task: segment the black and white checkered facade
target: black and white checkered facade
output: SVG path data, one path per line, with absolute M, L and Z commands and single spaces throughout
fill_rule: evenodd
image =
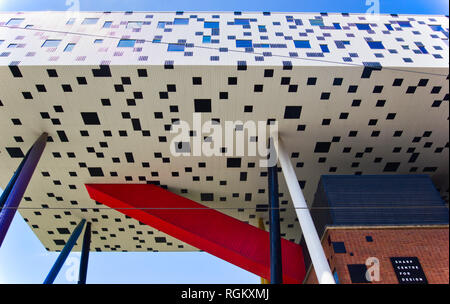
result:
M 29 147 L 42 132 L 49 132 L 50 138 L 20 207 L 21 214 L 48 250 L 61 250 L 70 233 L 82 217 L 92 222 L 92 251 L 191 251 L 196 249 L 91 200 L 84 187 L 84 183 L 153 183 L 257 226 L 259 217 L 268 220 L 267 204 L 268 200 L 266 168 L 258 167 L 259 157 L 225 156 L 172 156 L 169 145 L 176 134 L 170 132 L 172 125 L 181 119 L 192 124 L 192 113 L 201 113 L 203 121 L 276 121 L 308 203 L 312 201 L 321 174 L 429 174 L 443 197 L 448 200 L 449 173 L 448 80 L 448 17 L 419 15 L 383 15 L 374 17 L 362 14 L 176 12 L 172 13 L 120 12 L 28 12 L 30 13 L 0 13 L 0 187 L 5 187 Z M 301 233 L 282 174 L 280 174 L 281 231 L 286 239 L 299 242 Z M 201 141 L 209 141 L 207 134 L 190 133 L 191 137 L 202 136 Z

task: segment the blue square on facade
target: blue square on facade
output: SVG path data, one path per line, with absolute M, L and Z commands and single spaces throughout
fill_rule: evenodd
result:
M 177 25 L 188 25 L 189 23 L 189 19 L 187 18 L 175 18 L 174 23 L 172 24 Z
M 346 253 L 346 250 L 344 242 L 332 242 L 333 249 L 335 253 Z
M 82 23 L 82 24 L 89 25 L 96 24 L 99 19 L 100 18 L 85 18 Z
M 118 44 L 118 47 L 134 47 L 136 40 L 128 39 L 121 39 Z
M 172 51 L 170 52 L 175 51 L 184 51 L 185 46 L 183 45 L 185 44 L 169 44 L 168 47 L 167 51 Z
M 371 49 L 384 49 L 384 46 L 381 41 L 367 41 L 368 44 Z
M 398 21 L 398 24 L 402 27 L 412 27 L 409 21 Z
M 371 28 L 369 24 L 356 24 L 357 28 L 360 30 L 370 30 Z
M 25 19 L 23 18 L 13 18 L 9 20 L 6 24 L 6 25 L 11 26 L 17 26 L 21 24 L 21 22 Z
M 211 22 L 205 21 L 204 24 L 204 28 L 219 28 L 219 22 Z
M 370 236 L 366 236 L 366 241 L 369 242 L 373 242 L 373 238 Z
M 50 40 L 46 40 L 43 44 L 42 47 L 57 47 L 61 41 L 62 40 L 54 40 L 48 39 Z
M 246 47 L 251 48 L 252 46 L 252 40 L 236 40 L 236 47 L 241 47 L 248 48 Z
M 295 47 L 298 48 L 311 48 L 310 43 L 309 41 L 305 40 L 295 40 L 294 43 Z
M 441 25 L 429 25 L 432 30 L 435 31 L 443 31 L 443 29 Z
M 330 52 L 328 47 L 325 43 L 324 45 L 320 45 L 320 47 L 323 53 L 328 53 Z
M 314 26 L 324 26 L 323 19 L 311 19 L 309 20 L 311 25 Z
M 249 25 L 249 19 L 239 19 L 235 18 L 234 24 L 237 25 Z

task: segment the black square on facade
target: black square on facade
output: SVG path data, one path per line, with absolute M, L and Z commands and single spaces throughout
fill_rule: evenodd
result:
M 374 87 L 373 92 L 374 93 L 381 93 L 383 89 L 383 86 L 379 85 L 378 85 Z
M 58 239 L 54 240 L 54 243 L 57 245 L 64 245 L 67 243 L 63 240 L 61 239 Z
M 194 99 L 194 106 L 195 112 L 203 112 L 203 113 L 207 112 L 211 112 L 211 99 Z
M 414 94 L 416 90 L 417 87 L 415 86 L 409 86 L 407 89 L 406 94 Z
M 344 242 L 332 242 L 333 249 L 335 253 L 346 253 L 346 250 Z
M 48 76 L 51 77 L 58 77 L 57 71 L 54 69 L 47 69 Z
M 378 100 L 376 104 L 376 107 L 384 107 L 384 106 L 386 102 L 386 100 Z
M 244 107 L 244 112 L 245 112 L 249 113 L 253 111 L 253 106 L 249 105 L 245 106 Z
M 352 103 L 352 107 L 359 107 L 361 103 L 361 100 L 353 100 Z
M 72 89 L 70 85 L 68 84 L 63 84 L 62 87 L 63 91 L 66 92 L 72 92 Z
M 145 69 L 139 69 L 137 70 L 138 72 L 138 76 L 141 77 L 145 77 L 149 76 L 147 74 L 147 70 Z
M 281 80 L 281 85 L 289 85 L 290 83 L 290 77 L 282 77 Z
M 425 87 L 427 84 L 429 80 L 430 79 L 420 79 L 419 84 L 418 82 L 418 86 Z
M 228 92 L 219 92 L 219 99 L 228 99 Z
M 400 162 L 388 162 L 388 164 L 387 162 L 383 171 L 386 172 L 396 172 L 398 169 L 400 165 Z
M 228 77 L 228 85 L 237 85 L 237 77 Z
M 121 81 L 123 85 L 131 85 L 131 81 L 130 77 L 121 77 Z
M 254 92 L 263 92 L 263 85 L 261 84 L 255 84 L 254 87 Z
M 316 85 L 317 79 L 316 77 L 309 77 L 307 80 L 307 85 Z
M 391 120 L 395 119 L 396 115 L 396 113 L 389 113 L 386 118 L 387 120 Z
M 297 92 L 298 88 L 298 85 L 289 85 L 288 90 L 288 92 L 294 93 L 292 92 Z
M 247 66 L 246 61 L 238 61 L 237 64 L 237 70 L 247 70 Z
M 213 193 L 201 193 L 201 201 L 212 201 L 214 200 L 214 196 Z
M 372 236 L 366 236 L 366 241 L 369 242 L 373 242 L 373 240 Z
M 334 86 L 338 86 L 342 85 L 343 79 L 344 78 L 334 78 L 333 83 Z
M 81 112 L 81 115 L 83 120 L 86 126 L 87 125 L 100 125 L 100 122 L 98 116 L 96 112 Z
M 13 76 L 14 77 L 18 78 L 22 77 L 22 75 L 18 66 L 16 65 L 10 65 L 9 67 L 11 72 Z
M 89 167 L 88 169 L 90 176 L 95 177 L 100 177 L 104 176 L 103 172 L 101 167 Z
M 194 77 L 192 78 L 193 84 L 194 85 L 201 85 L 202 83 L 202 78 L 200 77 Z
M 401 86 L 403 82 L 403 79 L 400 79 L 398 78 L 393 81 L 393 85 L 391 86 Z
M 440 86 L 437 86 L 433 87 L 430 93 L 433 94 L 438 94 L 441 90 L 442 87 Z
M 20 147 L 6 147 L 6 149 L 11 158 L 23 158 L 24 156 L 24 155 Z
M 57 228 L 58 233 L 61 234 L 71 234 L 69 230 L 70 229 L 64 228 Z
M 322 93 L 321 94 L 321 98 L 319 99 L 324 100 L 329 100 L 330 96 L 330 93 L 328 92 L 324 92 Z
M 285 109 L 284 118 L 287 119 L 296 119 L 300 118 L 302 107 L 300 106 L 286 106 Z
M 101 102 L 103 106 L 110 106 L 111 105 L 110 100 L 111 99 L 101 99 Z
M 63 107 L 59 105 L 55 105 L 54 108 L 55 112 L 59 113 L 64 112 L 63 109 Z
M 87 83 L 86 78 L 84 77 L 77 77 L 77 81 L 79 85 L 86 85 Z
M 265 69 L 264 72 L 264 77 L 273 77 L 274 71 L 273 69 Z
M 41 84 L 37 84 L 36 87 L 37 91 L 40 92 L 47 92 L 46 89 L 45 85 Z
M 378 120 L 376 119 L 370 119 L 368 124 L 369 126 L 373 126 L 377 124 Z
M 343 113 L 345 112 L 341 113 L 339 119 L 347 119 L 349 115 L 349 113 Z
M 352 283 L 369 283 L 371 282 L 366 279 L 367 266 L 364 264 L 349 264 L 347 265 L 351 280 Z
M 155 243 L 166 243 L 166 238 L 164 237 L 155 237 Z
M 241 166 L 241 158 L 227 158 L 227 168 L 240 168 Z
M 22 94 L 25 100 L 26 99 L 33 99 L 31 92 L 22 92 Z
M 330 149 L 331 145 L 331 142 L 317 142 L 314 151 L 316 153 L 328 153 Z

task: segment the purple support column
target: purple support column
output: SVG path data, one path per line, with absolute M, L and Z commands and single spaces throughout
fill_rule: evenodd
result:
M 20 172 L 7 198 L 0 214 L 0 248 L 18 207 L 27 188 L 29 182 L 41 156 L 46 144 L 48 135 L 47 133 L 43 133 L 36 141 L 30 149 L 28 156 L 20 171 Z

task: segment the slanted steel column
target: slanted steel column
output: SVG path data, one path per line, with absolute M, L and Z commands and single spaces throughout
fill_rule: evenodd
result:
M 54 281 L 59 272 L 63 265 L 67 257 L 70 253 L 83 229 L 84 225 L 86 221 L 85 219 L 82 219 L 73 232 L 69 239 L 60 253 L 52 268 L 46 278 L 43 284 L 52 284 Z
M 299 222 L 302 231 L 304 236 L 308 251 L 310 255 L 317 279 L 320 284 L 335 284 L 333 276 L 325 254 L 319 237 L 316 230 L 310 213 L 301 189 L 296 175 L 288 154 L 286 150 L 284 149 L 282 139 L 279 137 L 278 142 L 275 146 L 277 150 L 278 157 L 286 182 Z
M 25 156 L 22 160 L 19 166 L 13 175 L 8 184 L 2 193 L 1 197 L 0 198 L 0 213 L 2 209 L 19 175 L 21 171 L 23 166 L 26 161 L 31 150 L 31 148 L 30 148 Z
M 91 223 L 87 222 L 83 240 L 83 241 L 80 266 L 79 273 L 79 277 L 78 284 L 86 284 L 87 271 L 88 267 L 88 263 L 90 247 L 91 237 Z
M 268 167 L 268 178 L 269 198 L 270 240 L 270 280 L 271 284 L 282 284 L 282 267 L 281 244 L 280 227 L 279 204 L 278 179 L 277 176 L 277 167 L 276 163 L 273 167 Z M 273 147 L 273 140 L 271 137 L 270 142 L 271 147 Z M 275 153 L 275 149 L 271 149 L 271 153 Z
M 20 203 L 35 169 L 42 154 L 45 147 L 48 135 L 47 133 L 43 133 L 36 141 L 27 153 L 27 154 L 23 162 L 19 167 L 7 188 L 9 187 L 8 191 L 6 195 L 4 204 L 0 213 L 0 248 Z

